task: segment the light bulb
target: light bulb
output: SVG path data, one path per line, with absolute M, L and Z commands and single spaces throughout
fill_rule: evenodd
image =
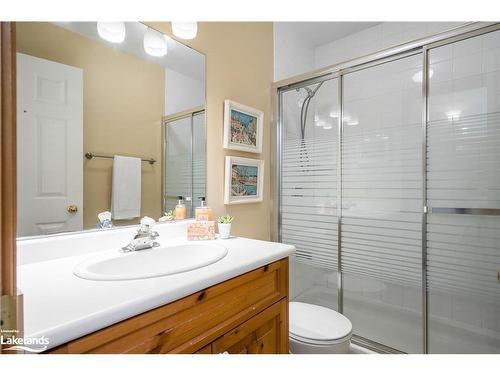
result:
M 172 22 L 172 30 L 173 34 L 179 38 L 184 39 L 192 39 L 196 37 L 197 33 L 197 22 Z
M 97 30 L 100 37 L 110 42 L 115 43 L 121 43 L 124 41 L 126 33 L 125 26 L 124 22 L 97 22 Z
M 158 57 L 165 56 L 168 51 L 167 46 L 167 42 L 165 36 L 161 33 L 153 29 L 148 28 L 144 34 L 143 45 L 145 52 L 152 56 Z

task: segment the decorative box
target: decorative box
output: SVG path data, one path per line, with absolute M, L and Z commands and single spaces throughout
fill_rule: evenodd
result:
M 215 221 L 198 221 L 194 223 L 189 223 L 187 227 L 187 238 L 189 241 L 198 240 L 211 240 L 215 239 Z

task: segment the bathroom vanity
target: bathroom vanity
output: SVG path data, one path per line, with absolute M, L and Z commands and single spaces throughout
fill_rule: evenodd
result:
M 18 272 L 19 286 L 24 296 L 24 338 L 46 337 L 50 342 L 43 352 L 50 353 L 288 353 L 288 256 L 294 252 L 294 246 L 242 238 L 222 240 L 187 242 L 185 236 L 187 224 L 192 220 L 160 224 L 155 227 L 159 234 L 160 248 L 153 250 L 144 250 L 132 254 L 119 252 L 119 248 L 131 238 L 137 230 L 136 226 L 106 231 L 95 231 L 18 241 Z M 93 269 L 96 274 L 77 275 L 79 266 L 93 263 L 95 259 L 114 259 L 110 254 L 116 254 L 120 262 L 133 258 L 136 270 L 147 269 L 148 257 L 154 257 L 154 250 L 162 253 L 161 263 L 168 264 L 169 249 L 185 247 L 188 253 L 193 246 L 224 247 L 228 251 L 224 257 L 212 263 L 188 271 L 159 276 L 141 278 L 138 273 L 112 279 L 97 275 L 100 271 L 108 276 L 110 268 L 101 265 Z M 171 264 L 178 262 L 179 253 L 172 250 Z
M 128 319 L 48 351 L 50 353 L 185 353 L 268 353 L 288 353 L 288 259 L 283 259 L 200 291 L 166 305 Z
M 12 326 L 24 340 L 23 345 L 8 350 L 54 353 L 288 353 L 288 256 L 294 252 L 294 246 L 234 237 L 223 240 L 187 241 L 188 216 L 212 222 L 214 214 L 204 205 L 197 210 L 197 198 L 206 196 L 207 134 L 205 116 L 205 55 L 141 22 L 24 22 L 17 25 L 15 36 L 17 87 L 17 136 L 10 142 L 17 145 L 17 235 L 17 282 L 8 280 L 22 292 L 21 322 Z M 155 224 L 156 220 L 175 207 L 178 221 Z M 106 30 L 116 28 L 127 42 L 112 44 Z M 148 41 L 154 39 L 165 47 L 161 56 L 147 48 Z M 143 222 L 139 233 L 137 224 L 143 215 L 155 219 Z M 214 197 L 213 204 L 222 213 L 224 205 Z M 268 210 L 256 207 L 255 215 L 268 215 Z M 254 225 L 242 217 L 241 226 Z

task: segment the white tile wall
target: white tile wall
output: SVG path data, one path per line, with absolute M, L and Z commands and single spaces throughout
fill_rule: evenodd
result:
M 274 77 L 276 81 L 287 78 L 313 70 L 365 55 L 373 52 L 416 39 L 435 34 L 461 25 L 464 22 L 386 22 L 320 46 L 315 46 L 303 35 L 297 32 L 292 23 L 274 23 L 275 66 Z
M 314 69 L 314 47 L 299 33 L 293 27 L 293 23 L 279 22 L 274 24 L 274 55 L 275 59 L 274 70 L 274 76 L 275 80 L 279 80 L 306 72 Z
M 324 45 L 320 46 L 315 49 L 315 68 L 320 68 L 335 64 L 375 52 L 379 50 L 387 48 L 413 40 L 432 35 L 461 25 L 464 22 L 386 22 L 370 28 Z

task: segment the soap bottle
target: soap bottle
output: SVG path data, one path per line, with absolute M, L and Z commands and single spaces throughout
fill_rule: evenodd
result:
M 186 219 L 187 214 L 186 207 L 184 203 L 183 198 L 182 196 L 178 196 L 178 203 L 175 208 L 175 220 L 181 220 Z
M 212 209 L 208 206 L 206 204 L 205 197 L 201 197 L 199 198 L 201 201 L 200 206 L 196 208 L 195 213 L 195 220 L 198 221 L 213 221 L 213 214 Z

